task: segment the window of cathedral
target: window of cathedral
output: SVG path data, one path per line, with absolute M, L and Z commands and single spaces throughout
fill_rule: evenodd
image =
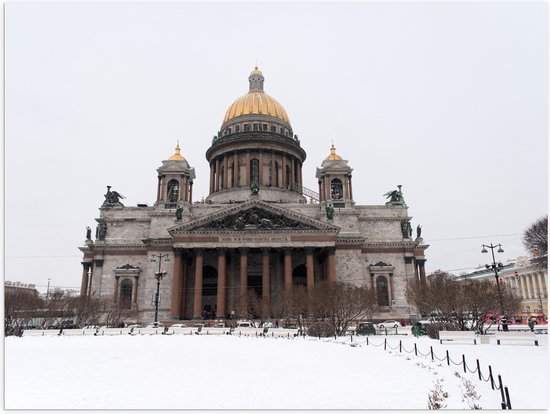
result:
M 280 187 L 280 181 L 279 177 L 280 167 L 279 163 L 276 160 L 275 165 L 275 185 L 276 187 Z
M 224 167 L 222 164 L 220 171 L 220 181 L 219 186 L 220 190 L 223 190 L 224 186 Z
M 179 181 L 175 179 L 173 179 L 169 181 L 168 185 L 167 198 L 169 202 L 176 202 L 178 201 L 179 189 Z
M 250 164 L 251 178 L 251 182 L 254 182 L 259 183 L 259 163 L 258 159 L 254 158 L 255 159 L 251 159 Z
M 259 125 L 255 123 L 254 125 L 253 123 L 253 129 L 254 131 L 258 131 L 259 129 Z
M 244 131 L 250 131 L 250 124 L 244 124 Z
M 120 291 L 120 307 L 123 309 L 127 309 L 131 308 L 132 295 L 133 287 L 133 282 L 130 278 L 126 278 L 122 281 Z
M 275 125 L 271 125 L 271 132 L 276 133 L 276 126 Z
M 236 125 L 235 127 L 235 131 L 236 133 L 240 132 L 240 125 Z
M 381 306 L 389 306 L 389 298 L 388 285 L 386 277 L 382 276 L 378 276 L 376 279 L 376 290 L 378 305 Z
M 331 198 L 334 200 L 339 200 L 343 199 L 343 187 L 342 182 L 340 179 L 336 178 L 331 181 Z
M 232 130 L 231 127 L 229 127 L 227 128 L 228 134 L 231 134 Z
M 267 131 L 267 124 L 262 124 L 262 129 L 263 131 Z
M 282 126 L 280 129 L 280 134 L 283 135 L 284 135 L 285 131 L 285 130 Z

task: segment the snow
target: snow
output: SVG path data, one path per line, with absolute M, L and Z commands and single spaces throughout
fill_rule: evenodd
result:
M 430 392 L 438 380 L 448 395 L 443 404 L 449 409 L 471 408 L 474 402 L 484 409 L 500 409 L 501 392 L 491 389 L 490 383 L 480 381 L 477 374 L 464 373 L 462 365 L 455 365 L 414 354 L 414 342 L 422 354 L 429 354 L 431 345 L 437 358 L 444 359 L 446 349 L 454 362 L 461 363 L 463 353 L 469 369 L 474 370 L 478 358 L 484 375 L 488 377 L 488 365 L 492 366 L 495 381 L 499 373 L 509 390 L 513 409 L 546 409 L 548 405 L 548 335 L 537 335 L 540 346 L 529 343 L 509 343 L 498 346 L 492 337 L 490 344 L 475 345 L 462 341 L 440 343 L 427 337 L 415 338 L 409 335 L 387 336 L 388 349 L 384 351 L 384 336 L 370 336 L 368 346 L 365 337 L 343 337 L 339 339 L 246 337 L 222 335 L 123 335 L 119 336 L 79 336 L 5 337 L 5 409 L 332 409 L 426 409 Z M 468 400 L 463 398 L 466 379 L 470 381 L 480 399 Z M 404 350 L 399 352 L 400 339 Z

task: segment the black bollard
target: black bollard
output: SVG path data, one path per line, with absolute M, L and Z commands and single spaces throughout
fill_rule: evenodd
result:
M 479 359 L 476 359 L 476 361 L 477 369 L 480 382 L 482 380 L 482 376 L 481 372 L 480 367 Z
M 466 363 L 464 354 L 463 353 L 462 357 L 464 372 L 464 373 L 468 372 L 466 370 Z
M 446 353 L 446 357 L 448 365 L 450 366 L 450 362 L 449 353 L 447 349 Z
M 495 388 L 494 380 L 492 372 L 492 368 L 489 364 L 489 376 L 491 384 L 492 389 L 494 390 Z
M 434 361 L 433 347 L 431 346 L 430 345 L 430 350 L 432 362 Z
M 506 403 L 505 399 L 504 388 L 502 382 L 501 376 L 499 373 L 498 378 L 499 384 L 499 388 L 501 392 L 501 405 L 502 409 L 506 409 Z
M 417 351 L 417 346 L 415 342 L 414 347 L 415 356 L 418 356 Z
M 506 399 L 507 407 L 508 409 L 512 409 L 511 403 L 509 395 L 508 387 L 506 385 L 505 390 Z

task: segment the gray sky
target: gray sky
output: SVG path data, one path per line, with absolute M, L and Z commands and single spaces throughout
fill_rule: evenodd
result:
M 522 2 L 405 3 L 377 2 L 329 3 L 129 3 L 37 3 L 5 3 L 5 280 L 34 283 L 44 292 L 46 285 L 80 288 L 82 259 L 78 247 L 84 244 L 86 226 L 94 227 L 107 185 L 125 196 L 125 205 L 156 201 L 156 168 L 173 153 L 178 138 L 184 156 L 196 170 L 194 200 L 208 195 L 209 169 L 204 155 L 231 102 L 248 91 L 248 75 L 257 62 L 265 77 L 265 90 L 284 106 L 308 156 L 303 169 L 304 185 L 316 191 L 315 170 L 329 153 L 331 141 L 353 169 L 354 198 L 357 204 L 384 204 L 383 194 L 401 184 L 414 228 L 421 223 L 423 239 L 431 245 L 427 252 L 427 271 L 442 269 L 458 273 L 491 260 L 480 252 L 482 243 L 502 243 L 505 252 L 497 258 L 503 262 L 525 254 L 520 240 L 524 229 L 548 211 L 547 108 L 547 4 Z

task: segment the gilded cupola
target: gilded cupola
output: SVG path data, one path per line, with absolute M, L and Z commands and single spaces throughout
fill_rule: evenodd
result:
M 264 88 L 264 78 L 263 73 L 256 66 L 249 76 L 249 89 L 248 93 L 238 98 L 230 105 L 225 114 L 222 126 L 220 132 L 222 136 L 240 132 L 251 131 L 265 131 L 272 132 L 293 138 L 293 135 L 289 117 L 285 109 L 276 99 L 265 93 Z

